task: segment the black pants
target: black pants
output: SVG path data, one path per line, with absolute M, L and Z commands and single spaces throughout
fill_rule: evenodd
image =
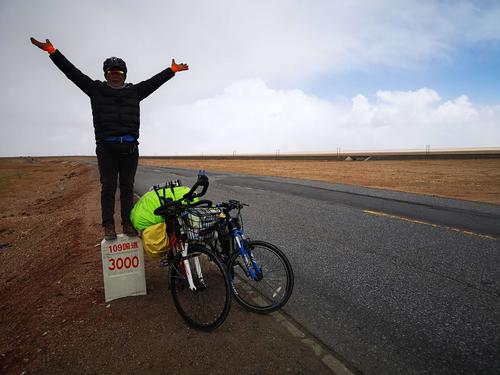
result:
M 118 142 L 98 142 L 96 149 L 99 170 L 100 174 L 101 192 L 102 225 L 114 224 L 115 195 L 117 187 L 117 180 L 119 179 L 122 224 L 130 220 L 130 213 L 133 206 L 133 194 L 134 180 L 137 168 L 139 155 L 138 150 L 137 143 L 132 143 L 126 142 L 122 143 Z

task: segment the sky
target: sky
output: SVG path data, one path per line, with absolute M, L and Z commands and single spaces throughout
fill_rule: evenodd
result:
M 128 67 L 127 82 L 137 83 L 169 67 L 172 58 L 189 65 L 189 71 L 179 73 L 141 103 L 140 155 L 196 155 L 253 153 L 333 152 L 340 150 L 379 150 L 440 148 L 500 147 L 500 1 L 318 0 L 252 0 L 132 1 L 58 0 L 36 1 L 0 0 L 0 37 L 2 42 L 0 108 L 0 156 L 95 155 L 95 143 L 89 98 L 62 74 L 44 52 L 32 45 L 28 38 L 48 39 L 79 69 L 93 79 L 104 80 L 101 63 L 109 56 L 123 57 Z

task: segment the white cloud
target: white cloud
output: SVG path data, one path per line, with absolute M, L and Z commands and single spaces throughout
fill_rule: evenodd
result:
M 489 117 L 490 109 L 482 109 L 481 113 L 470 103 L 468 98 L 464 94 L 454 100 L 446 102 L 437 108 L 432 117 L 433 122 L 437 123 L 454 125 L 452 124 L 460 124 L 474 122 L 480 120 L 480 115 Z
M 311 131 L 323 125 L 323 119 L 328 118 L 334 110 L 329 103 L 306 95 L 301 90 L 271 90 L 262 80 L 246 80 L 230 84 L 222 94 L 210 98 L 199 100 L 190 105 L 177 106 L 167 110 L 151 114 L 148 121 L 154 124 L 152 128 L 143 130 L 143 145 L 145 149 L 155 149 L 155 153 L 165 153 L 171 150 L 176 153 L 231 152 L 273 151 L 278 148 L 298 149 L 306 145 L 313 146 L 320 136 Z M 159 140 L 158 133 L 163 133 L 173 142 L 166 145 Z
M 221 94 L 186 105 L 179 105 L 166 110 L 152 113 L 148 118 L 150 126 L 143 128 L 142 145 L 148 154 L 202 154 L 267 152 L 265 153 L 304 151 L 334 151 L 338 147 L 360 149 L 423 148 L 428 144 L 438 147 L 487 147 L 500 145 L 500 106 L 479 107 L 472 104 L 466 96 L 443 102 L 438 93 L 431 89 L 425 88 L 414 91 L 378 91 L 373 100 L 361 95 L 354 96 L 350 107 L 308 95 L 299 90 L 276 90 L 269 87 L 260 79 L 240 81 L 230 85 Z

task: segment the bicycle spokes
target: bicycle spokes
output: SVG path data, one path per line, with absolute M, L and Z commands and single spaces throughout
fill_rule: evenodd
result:
M 174 262 L 171 275 L 172 293 L 176 307 L 188 324 L 200 329 L 212 330 L 222 323 L 227 315 L 230 305 L 230 287 L 225 268 L 217 257 L 207 249 L 200 245 L 191 245 L 189 250 L 184 257 L 181 252 Z M 184 269 L 184 275 L 182 275 L 182 269 Z
M 273 245 L 260 241 L 249 241 L 245 244 L 246 249 L 233 255 L 229 263 L 230 274 L 232 281 L 232 289 L 235 299 L 244 307 L 251 311 L 264 313 L 273 311 L 283 306 L 288 300 L 292 292 L 293 286 L 293 271 L 289 262 L 281 251 Z

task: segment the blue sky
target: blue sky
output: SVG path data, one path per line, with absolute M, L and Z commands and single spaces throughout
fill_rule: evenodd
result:
M 373 93 L 382 88 L 386 90 L 411 90 L 417 87 L 432 87 L 447 99 L 465 94 L 476 104 L 489 105 L 500 103 L 500 42 L 484 42 L 484 43 L 457 51 L 450 60 L 425 63 L 418 67 L 410 69 L 400 69 L 375 66 L 370 68 L 338 74 L 326 75 L 310 82 L 304 87 L 306 91 L 322 97 L 333 99 L 339 96 L 349 98 L 361 92 L 368 93 Z
M 102 80 L 102 61 L 112 55 L 124 58 L 129 68 L 128 82 L 139 82 L 169 66 L 172 57 L 189 64 L 191 70 L 178 74 L 142 103 L 140 150 L 143 155 L 161 155 L 275 152 L 334 152 L 340 146 L 344 149 L 386 149 L 421 148 L 494 147 L 500 147 L 500 1 L 440 1 L 380 0 L 376 1 L 290 0 L 194 0 L 189 2 L 151 1 L 143 4 L 135 1 L 77 1 L 49 0 L 42 2 L 5 0 L 0 3 L 0 29 L 5 57 L 0 60 L 0 78 L 3 84 L 0 100 L 0 123 L 3 135 L 0 141 L 0 156 L 93 154 L 95 148 L 89 99 L 61 74 L 44 53 L 29 43 L 29 37 L 47 38 L 80 69 L 94 79 Z
M 451 98 L 466 94 L 474 103 L 482 105 L 500 104 L 500 41 L 485 41 L 476 45 L 465 47 L 453 53 L 448 60 L 442 61 L 423 62 L 420 66 L 412 68 L 390 68 L 378 66 L 370 67 L 360 70 L 347 72 L 342 74 L 330 74 L 310 82 L 306 87 L 306 91 L 322 97 L 328 97 L 334 100 L 336 96 L 352 97 L 360 92 L 373 93 L 382 88 L 386 90 L 411 90 L 417 87 L 432 87 L 444 97 Z

